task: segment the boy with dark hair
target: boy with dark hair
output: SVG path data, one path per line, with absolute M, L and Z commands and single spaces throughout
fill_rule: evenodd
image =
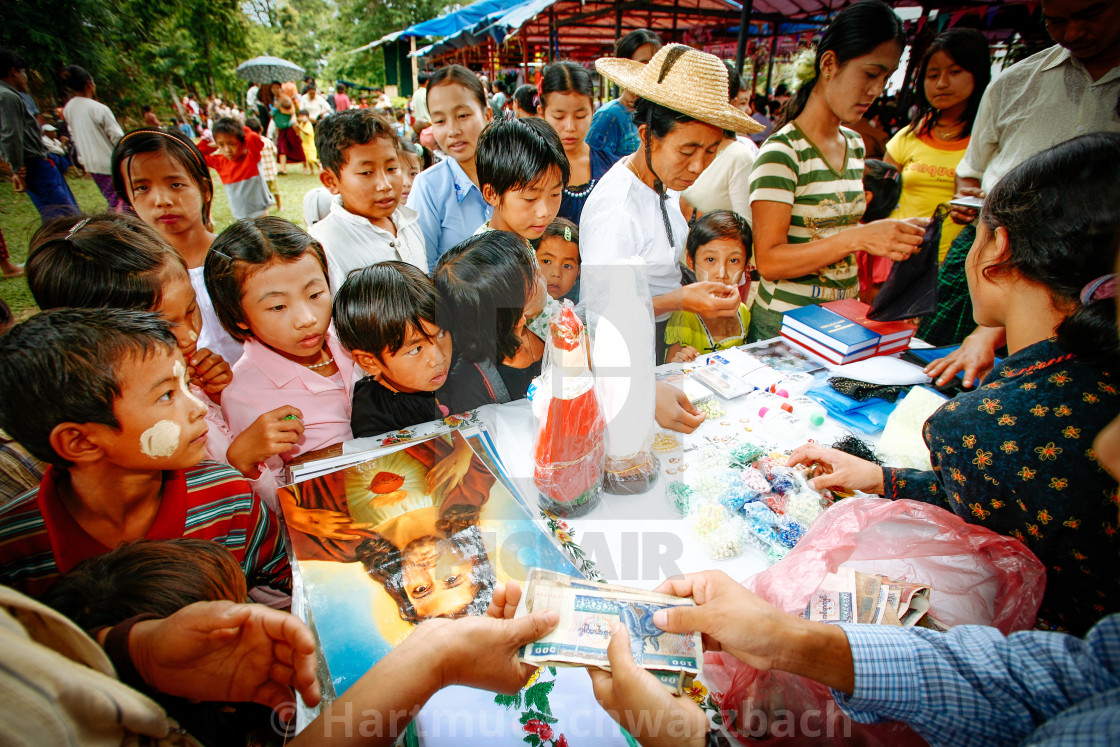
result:
M 61 309 L 39 313 L 0 339 L 0 426 L 37 457 L 51 463 L 39 487 L 0 508 L 0 582 L 34 596 L 42 595 L 55 579 L 81 562 L 131 540 L 185 537 L 214 540 L 231 551 L 243 568 L 251 586 L 276 601 L 276 591 L 290 594 L 290 572 L 275 517 L 266 511 L 241 475 L 227 466 L 203 461 L 206 448 L 206 405 L 188 390 L 185 364 L 169 325 L 154 313 L 116 309 Z
M 22 56 L 8 49 L 0 48 L 0 157 L 11 167 L 13 188 L 17 192 L 26 192 L 38 211 L 44 223 L 55 217 L 80 212 L 75 199 L 65 180 L 48 156 L 48 150 L 42 141 L 40 125 L 28 108 L 22 95 L 27 95 L 27 77 L 26 64 Z M 2 268 L 9 273 L 10 268 Z
M 351 109 L 327 118 L 317 127 L 316 144 L 322 166 L 320 181 L 335 196 L 328 216 L 310 227 L 309 233 L 322 244 L 327 258 L 330 287 L 336 293 L 351 270 L 388 260 L 400 260 L 413 265 L 424 272 L 428 271 L 425 243 L 418 221 L 418 212 L 400 203 L 403 184 L 403 168 L 393 125 L 382 116 L 368 109 Z
M 214 145 L 204 139 L 198 143 L 198 147 L 208 165 L 217 171 L 225 188 L 234 220 L 266 216 L 272 200 L 266 184 L 260 173 L 259 167 L 264 146 L 261 136 L 229 117 L 217 120 L 213 127 Z
M 352 272 L 337 292 L 334 301 L 334 323 L 340 341 L 367 375 L 354 388 L 351 428 L 355 437 L 373 436 L 443 417 L 450 411 L 437 401 L 436 392 L 446 380 L 451 361 L 451 336 L 435 322 L 442 299 L 432 280 L 414 266 L 402 262 L 386 261 Z
M 478 177 L 483 197 L 494 209 L 492 217 L 480 230 L 504 230 L 512 232 L 531 242 L 539 240 L 558 213 L 564 187 L 570 177 L 570 167 L 561 142 L 554 129 L 541 118 L 523 118 L 508 120 L 496 120 L 490 123 L 479 137 L 476 158 Z

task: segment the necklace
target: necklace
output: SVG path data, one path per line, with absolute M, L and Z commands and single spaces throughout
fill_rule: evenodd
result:
M 329 359 L 323 362 L 316 364 L 303 364 L 308 368 L 313 370 L 321 368 L 329 365 L 334 363 L 334 358 L 330 357 Z

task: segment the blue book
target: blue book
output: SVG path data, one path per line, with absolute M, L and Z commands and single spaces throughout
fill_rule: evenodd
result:
M 881 339 L 879 334 L 848 319 L 833 311 L 814 304 L 784 312 L 783 324 L 796 331 L 813 339 L 837 352 L 845 355 L 876 346 Z

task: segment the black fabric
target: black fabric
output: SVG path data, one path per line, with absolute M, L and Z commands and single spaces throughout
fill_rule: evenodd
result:
M 939 204 L 925 231 L 920 248 L 907 260 L 894 263 L 888 277 L 870 307 L 867 318 L 877 321 L 899 321 L 928 315 L 937 311 L 938 259 L 942 225 L 949 212 L 947 206 Z
M 483 372 L 483 367 L 460 355 L 452 366 L 447 381 L 438 393 L 440 402 L 446 405 L 453 414 L 461 413 L 484 405 L 498 402 L 497 393 L 503 385 L 509 397 L 503 401 L 514 401 L 525 397 L 532 379 L 540 374 L 541 366 L 539 361 L 524 369 L 518 369 L 500 364 L 494 367 L 498 375 L 498 381 L 491 381 Z
M 351 423 L 354 438 L 374 436 L 428 422 L 443 417 L 437 403 L 437 394 L 433 392 L 399 393 L 390 390 L 370 377 L 366 377 L 355 385 L 353 397 Z
M 882 385 L 841 377 L 830 377 L 827 382 L 834 390 L 851 398 L 858 402 L 862 402 L 874 397 L 883 399 L 892 403 L 896 401 L 900 393 L 909 389 L 909 387 L 890 385 Z

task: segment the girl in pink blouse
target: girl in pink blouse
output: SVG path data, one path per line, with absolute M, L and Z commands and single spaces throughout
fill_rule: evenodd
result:
M 219 320 L 230 335 L 244 343 L 244 353 L 233 369 L 233 382 L 223 391 L 221 406 L 233 436 L 253 428 L 260 455 L 268 455 L 258 466 L 262 476 L 268 472 L 278 479 L 285 463 L 300 454 L 352 439 L 350 423 L 354 362 L 338 341 L 331 326 L 331 299 L 322 247 L 304 231 L 280 217 L 264 217 L 236 222 L 218 236 L 205 260 L 205 280 Z M 261 496 L 275 509 L 275 494 Z

